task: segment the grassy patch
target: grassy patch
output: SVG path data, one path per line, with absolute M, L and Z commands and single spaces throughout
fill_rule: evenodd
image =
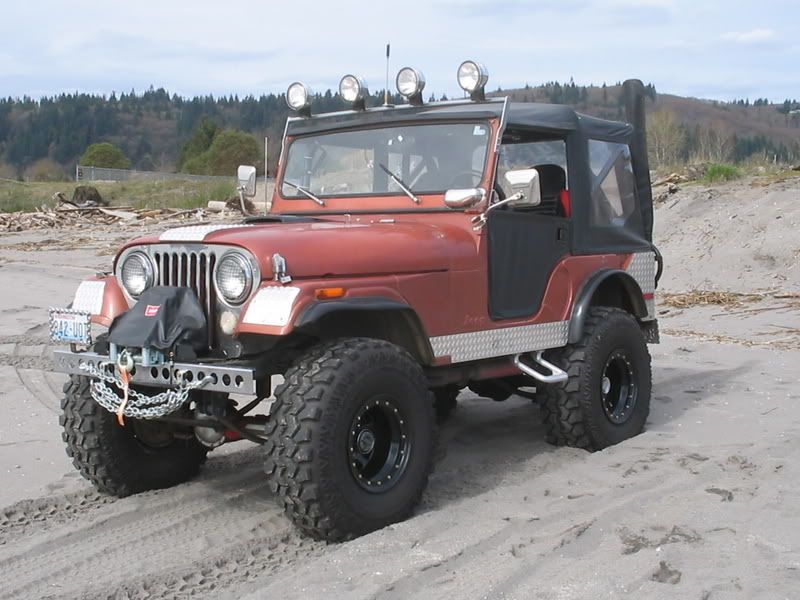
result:
M 800 178 L 800 170 L 776 170 L 776 171 L 759 174 L 752 184 L 755 186 L 767 186 L 782 181 L 791 179 Z
M 209 200 L 224 200 L 235 194 L 235 182 L 232 177 L 230 182 L 208 181 L 186 181 L 176 180 L 159 182 L 139 181 L 109 182 L 90 182 L 112 206 L 130 206 L 136 208 L 158 208 L 162 207 L 185 208 L 193 208 L 206 206 Z M 71 182 L 18 183 L 0 179 L 0 212 L 31 211 L 39 207 L 53 207 L 56 203 L 53 199 L 54 194 L 61 192 L 70 200 L 76 184 Z
M 741 178 L 744 175 L 741 169 L 733 165 L 721 163 L 715 163 L 708 166 L 703 180 L 707 183 L 715 183 L 729 181 Z

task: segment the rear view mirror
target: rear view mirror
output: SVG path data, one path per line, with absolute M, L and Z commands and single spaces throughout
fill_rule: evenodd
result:
M 237 172 L 238 184 L 237 188 L 245 197 L 251 197 L 255 196 L 256 190 L 256 168 L 253 166 L 240 165 Z
M 514 193 L 513 199 L 509 202 L 512 206 L 519 207 L 531 207 L 541 205 L 541 187 L 538 170 L 534 168 L 508 171 L 504 176 Z
M 467 189 L 450 189 L 445 192 L 444 200 L 447 207 L 455 209 L 471 207 L 483 201 L 486 195 L 485 189 L 479 188 L 469 188 Z

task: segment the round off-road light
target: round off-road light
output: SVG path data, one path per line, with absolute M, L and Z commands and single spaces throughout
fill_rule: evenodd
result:
M 363 79 L 355 75 L 347 74 L 341 80 L 339 86 L 339 93 L 343 100 L 350 103 L 355 103 L 364 99 L 368 93 L 368 89 Z
M 146 255 L 140 252 L 133 252 L 126 257 L 120 269 L 120 276 L 122 285 L 130 296 L 137 299 L 144 291 L 153 285 L 155 277 L 153 264 Z
M 403 96 L 407 98 L 421 93 L 425 86 L 425 76 L 419 71 L 409 67 L 404 67 L 398 73 L 396 79 L 396 86 L 399 93 Z
M 484 87 L 488 81 L 488 70 L 481 64 L 475 61 L 467 60 L 462 63 L 458 68 L 457 77 L 459 86 L 465 91 L 471 93 Z
M 298 111 L 303 109 L 309 106 L 312 94 L 310 89 L 305 85 L 299 82 L 294 82 L 288 87 L 286 95 L 286 100 L 289 107 Z
M 214 280 L 218 292 L 225 302 L 232 305 L 238 305 L 246 299 L 252 290 L 253 280 L 253 270 L 247 258 L 238 252 L 230 252 L 219 261 L 216 267 Z

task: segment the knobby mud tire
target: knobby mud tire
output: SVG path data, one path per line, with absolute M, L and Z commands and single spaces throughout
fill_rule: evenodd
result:
M 66 452 L 81 475 L 92 483 L 99 492 L 121 497 L 148 490 L 167 488 L 184 482 L 195 476 L 206 459 L 207 449 L 193 438 L 174 438 L 168 444 L 158 447 L 149 447 L 135 436 L 133 419 L 126 419 L 126 427 L 119 426 L 115 416 L 100 406 L 92 399 L 90 391 L 90 377 L 71 375 L 63 389 L 65 395 L 61 402 L 60 423 L 63 429 L 62 438 L 66 445 Z

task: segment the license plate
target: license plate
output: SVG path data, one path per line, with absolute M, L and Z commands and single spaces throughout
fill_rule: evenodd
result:
M 50 321 L 50 326 L 51 340 L 63 343 L 73 343 L 87 345 L 91 345 L 91 317 L 89 313 L 84 312 L 72 311 L 68 309 L 49 309 Z

